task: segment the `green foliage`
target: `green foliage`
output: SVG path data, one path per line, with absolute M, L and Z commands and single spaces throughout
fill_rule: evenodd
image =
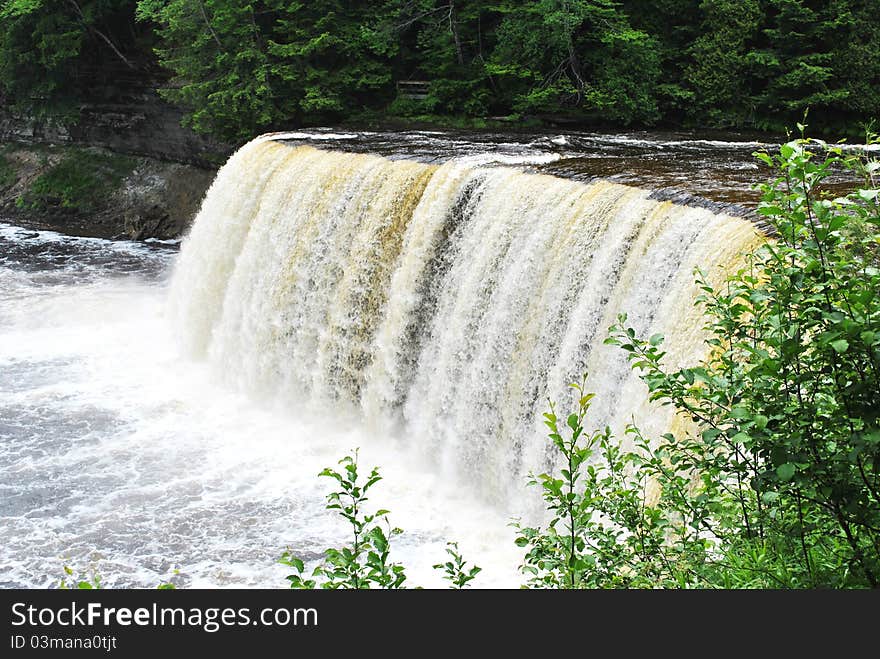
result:
M 287 577 L 291 588 L 300 589 L 367 589 L 375 587 L 385 589 L 402 588 L 406 578 L 404 566 L 390 561 L 390 547 L 392 538 L 402 533 L 401 529 L 391 527 L 387 517 L 389 510 L 380 509 L 370 514 L 364 511 L 368 491 L 382 479 L 377 468 L 373 468 L 364 480 L 358 472 L 358 454 L 356 450 L 352 455 L 345 457 L 338 463 L 344 467 L 340 470 L 325 468 L 319 475 L 336 480 L 339 488 L 328 495 L 326 509 L 335 512 L 349 524 L 352 537 L 352 544 L 339 548 L 330 548 L 325 551 L 324 561 L 314 569 L 310 578 L 303 577 L 305 566 L 303 561 L 286 551 L 279 562 L 294 569 L 296 573 Z
M 880 30 L 868 16 L 876 13 L 876 5 L 869 14 L 868 3 L 837 0 L 819 3 L 802 0 L 771 0 L 768 5 L 763 42 L 752 56 L 761 82 L 755 94 L 760 113 L 769 116 L 776 116 L 785 121 L 794 120 L 808 110 L 824 124 L 831 124 L 835 114 L 851 114 L 854 108 L 865 109 L 864 117 L 875 116 L 880 98 L 876 83 L 880 68 L 876 57 L 866 58 L 867 50 L 876 54 L 880 40 Z
M 809 0 L 704 0 L 700 5 L 700 32 L 688 47 L 689 60 L 684 62 L 684 86 L 693 95 L 692 120 L 717 125 L 745 125 L 780 130 L 809 109 L 822 120 L 825 130 L 831 130 L 837 122 L 852 132 L 859 120 L 863 122 L 875 117 L 880 97 L 875 82 L 880 71 L 880 62 L 867 53 L 877 53 L 880 46 L 880 29 L 869 17 L 877 8 L 869 8 L 870 3 L 848 0 L 817 3 Z
M 36 115 L 48 115 L 75 118 L 83 101 L 100 93 L 94 86 L 94 70 L 108 65 L 133 70 L 139 66 L 138 57 L 149 36 L 136 29 L 134 18 L 135 0 L 66 0 L 62 2 L 51 0 L 0 0 L 0 95 L 6 94 L 18 110 Z
M 475 565 L 468 568 L 467 563 L 458 551 L 458 544 L 455 542 L 448 542 L 446 550 L 451 559 L 443 563 L 433 565 L 433 569 L 442 569 L 445 573 L 444 578 L 451 582 L 454 589 L 462 589 L 466 588 L 468 583 L 473 580 L 482 569 Z
M 84 574 L 74 578 L 74 573 L 73 569 L 66 565 L 63 566 L 64 574 L 59 583 L 59 589 L 76 589 L 89 590 L 102 588 L 100 575 L 94 571 L 90 577 Z M 67 582 L 68 578 L 73 578 L 71 582 Z
M 628 588 L 691 587 L 704 585 L 702 574 L 713 543 L 704 536 L 704 527 L 711 510 L 709 490 L 695 494 L 691 475 L 669 464 L 669 456 L 675 445 L 664 442 L 659 448 L 652 448 L 634 426 L 628 429 L 634 447 L 626 451 L 609 430 L 587 432 L 584 425 L 594 394 L 585 392 L 586 375 L 582 383 L 571 385 L 578 394 L 577 409 L 568 415 L 561 426 L 554 402 L 544 415 L 550 438 L 563 464 L 558 473 L 533 476 L 529 485 L 539 485 L 552 517 L 545 527 L 527 527 L 517 522 L 517 545 L 527 550 L 520 570 L 527 576 L 530 588 Z M 650 495 L 649 484 L 660 487 L 661 495 L 655 500 Z
M 704 0 L 700 6 L 703 16 L 701 33 L 690 47 L 690 60 L 685 72 L 685 80 L 694 93 L 695 107 L 701 114 L 706 112 L 714 123 L 727 122 L 733 124 L 741 124 L 752 115 L 754 110 L 748 103 L 750 88 L 746 56 L 749 51 L 749 45 L 758 33 L 764 18 L 760 0 Z
M 161 63 L 175 74 L 176 80 L 159 92 L 167 99 L 191 109 L 186 122 L 197 131 L 213 133 L 225 139 L 251 135 L 281 118 L 280 98 L 273 88 L 266 43 L 257 23 L 257 16 L 252 3 L 239 0 L 219 2 L 209 0 L 187 1 L 144 0 L 137 3 L 137 15 L 140 20 L 156 23 L 160 41 L 156 51 Z
M 97 572 L 93 571 L 91 575 L 83 574 L 74 578 L 74 570 L 65 564 L 63 567 L 64 573 L 58 585 L 58 589 L 71 589 L 94 590 L 103 588 L 103 582 L 101 577 Z M 172 590 L 176 589 L 175 585 L 170 582 L 162 582 L 157 586 L 157 590 Z M 73 577 L 72 581 L 68 582 L 70 577 Z M 176 575 L 178 570 L 174 570 Z
M 661 121 L 718 127 L 741 126 L 780 130 L 809 108 L 828 130 L 848 132 L 875 117 L 880 103 L 880 31 L 874 3 L 863 0 L 581 0 L 506 0 L 490 3 L 473 0 L 380 0 L 370 3 L 281 0 L 0 0 L 0 102 L 27 114 L 76 121 L 84 104 L 105 101 L 119 94 L 117 80 L 159 86 L 160 95 L 187 110 L 185 122 L 195 130 L 238 142 L 262 131 L 307 123 L 332 123 L 386 110 L 394 117 L 436 116 L 477 119 L 515 115 L 533 120 L 565 118 L 589 122 L 648 125 Z M 397 94 L 396 81 L 426 81 L 430 94 L 414 102 Z M 155 76 L 155 58 L 172 76 L 170 80 Z
M 65 209 L 78 213 L 87 213 L 95 209 L 96 204 L 117 189 L 121 182 L 136 167 L 136 159 L 119 155 L 79 149 L 65 151 L 64 155 L 60 161 L 36 179 L 25 193 L 15 201 L 19 208 L 37 210 Z
M 568 108 L 600 113 L 605 118 L 626 124 L 634 120 L 649 121 L 658 118 L 653 90 L 660 72 L 656 41 L 645 33 L 631 27 L 625 14 L 619 11 L 617 3 L 604 0 L 570 2 L 562 0 L 543 0 L 539 2 L 512 2 L 497 29 L 497 43 L 486 69 L 503 93 L 511 97 L 511 106 L 515 111 L 544 112 Z
M 292 589 L 399 589 L 405 587 L 406 577 L 404 565 L 390 561 L 391 540 L 402 533 L 401 529 L 391 527 L 388 517 L 389 511 L 381 509 L 369 514 L 365 510 L 368 491 L 382 479 L 378 469 L 374 467 L 365 478 L 359 473 L 358 455 L 356 451 L 340 460 L 341 470 L 326 468 L 318 475 L 335 480 L 339 488 L 328 494 L 326 509 L 335 512 L 349 524 L 352 539 L 351 543 L 340 548 L 330 548 L 324 551 L 324 560 L 313 569 L 310 577 L 304 576 L 306 570 L 304 561 L 287 551 L 282 554 L 279 562 L 294 569 L 295 573 L 287 577 Z M 444 571 L 453 588 L 462 589 L 475 578 L 482 568 L 468 565 L 459 552 L 457 542 L 448 542 L 446 550 L 451 560 L 432 566 Z
M 231 140 L 243 139 L 284 121 L 336 121 L 346 112 L 392 100 L 389 61 L 397 47 L 389 32 L 378 27 L 386 17 L 383 7 L 329 0 L 307 3 L 278 0 L 251 1 L 247 0 L 141 0 L 137 4 L 138 19 L 155 23 L 161 40 L 156 52 L 162 64 L 174 73 L 173 84 L 160 91 L 168 99 L 190 109 L 187 121 L 198 132 L 209 132 Z
M 593 394 L 584 393 L 581 385 L 574 385 L 580 397 L 578 411 L 569 415 L 561 432 L 554 404 L 550 403 L 550 411 L 544 414 L 546 424 L 550 430 L 549 437 L 565 462 L 560 479 L 551 474 L 531 475 L 529 485 L 539 485 L 552 517 L 546 529 L 527 527 L 514 523 L 518 533 L 516 544 L 527 549 L 522 569 L 533 586 L 561 588 L 583 587 L 596 566 L 592 543 L 596 531 L 602 530 L 598 523 L 594 523 L 594 492 L 589 488 L 596 480 L 587 481 L 583 491 L 576 489 L 578 482 L 595 473 L 589 471 L 588 462 L 597 450 L 609 446 L 610 431 L 584 434 L 583 420 L 588 411 Z M 562 432 L 569 432 L 568 438 L 563 437 Z
M 877 258 L 880 230 L 876 159 L 803 137 L 783 144 L 778 155 L 755 154 L 777 174 L 775 180 L 761 186 L 764 194 L 759 212 L 771 221 L 779 234 L 749 257 L 747 266 L 716 290 L 701 272 L 698 282 L 704 292 L 699 299 L 707 314 L 711 359 L 696 367 L 669 372 L 663 368 L 662 337 L 640 340 L 622 317 L 608 342 L 621 345 L 650 388 L 651 398 L 673 406 L 695 424 L 695 437 L 675 439 L 674 463 L 701 477 L 721 506 L 724 514 L 707 518 L 707 529 L 722 540 L 721 547 L 732 565 L 751 565 L 755 584 L 789 587 L 828 587 L 877 586 L 880 575 L 880 338 L 880 271 Z M 823 190 L 830 177 L 843 169 L 864 176 L 863 186 L 838 197 Z M 731 506 L 722 494 L 736 498 L 740 511 L 734 518 Z M 726 571 L 724 584 L 742 585 Z
M 15 184 L 17 180 L 16 168 L 10 162 L 4 153 L 0 150 L 0 192 L 1 192 Z

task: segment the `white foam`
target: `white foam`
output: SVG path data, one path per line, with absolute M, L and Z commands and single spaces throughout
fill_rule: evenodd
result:
M 538 165 L 553 162 L 560 160 L 562 156 L 556 153 L 526 153 L 518 154 L 496 153 L 480 153 L 456 158 L 457 161 L 471 166 L 502 165 L 514 166 L 521 165 Z
M 392 556 L 408 565 L 411 585 L 443 587 L 442 575 L 430 567 L 445 559 L 445 539 L 458 539 L 466 556 L 484 567 L 476 586 L 516 586 L 519 581 L 515 568 L 518 554 L 505 514 L 477 503 L 467 491 L 456 489 L 429 469 L 407 460 L 393 444 L 335 418 L 332 406 L 317 418 L 256 401 L 218 386 L 210 367 L 181 358 L 165 313 L 166 285 L 131 275 L 78 284 L 71 270 L 69 284 L 39 286 L 22 276 L 15 296 L 8 285 L 16 271 L 0 269 L 0 489 L 3 499 L 0 521 L 2 583 L 43 588 L 58 583 L 64 564 L 79 570 L 97 569 L 109 587 L 153 587 L 179 567 L 179 584 L 192 587 L 285 587 L 288 570 L 276 561 L 288 545 L 308 560 L 327 547 L 345 542 L 347 530 L 323 504 L 332 483 L 316 474 L 359 445 L 364 466 L 380 465 L 386 479 L 376 487 L 370 503 L 392 509 L 391 522 L 405 529 Z M 39 239 L 79 243 L 81 239 L 41 235 Z M 4 225 L 4 237 L 30 233 Z M 113 250 L 119 245 L 89 239 L 87 243 Z
M 363 135 L 363 133 L 339 133 L 295 131 L 293 132 L 282 132 L 268 133 L 260 136 L 256 139 L 261 141 L 266 140 L 299 140 L 322 141 L 331 141 L 352 140 L 357 139 Z

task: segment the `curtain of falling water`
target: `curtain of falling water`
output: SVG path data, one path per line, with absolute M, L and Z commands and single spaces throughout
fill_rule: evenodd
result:
M 590 422 L 598 427 L 608 424 L 623 438 L 623 427 L 632 420 L 651 437 L 667 431 L 673 422 L 669 411 L 647 404 L 645 387 L 629 369 L 622 350 L 602 344 L 608 328 L 622 311 L 641 333 L 665 333 L 669 364 L 682 365 L 703 358 L 702 317 L 694 305 L 693 270 L 700 266 L 719 282 L 761 238 L 749 222 L 700 209 L 649 200 L 647 191 L 607 182 L 580 183 L 503 167 L 474 167 L 452 160 L 441 167 L 258 140 L 240 149 L 220 171 L 183 246 L 172 285 L 172 310 L 186 350 L 195 358 L 208 358 L 230 383 L 260 396 L 331 411 L 356 411 L 372 428 L 400 433 L 408 445 L 445 470 L 474 482 L 484 498 L 501 498 L 521 488 L 525 472 L 549 468 L 548 443 L 541 417 L 549 397 L 564 407 L 572 401 L 567 385 L 589 371 L 589 389 L 598 393 Z

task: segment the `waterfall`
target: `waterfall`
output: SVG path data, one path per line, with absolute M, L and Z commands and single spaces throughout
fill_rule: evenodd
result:
M 669 365 L 685 365 L 703 357 L 703 319 L 695 304 L 694 268 L 701 267 L 720 282 L 761 239 L 750 222 L 707 210 L 651 200 L 647 191 L 603 181 L 586 184 L 506 167 L 477 166 L 455 159 L 440 166 L 289 145 L 263 137 L 241 148 L 220 171 L 181 250 L 172 285 L 171 310 L 186 350 L 192 357 L 208 359 L 228 382 L 258 397 L 318 410 L 330 424 L 342 414 L 354 414 L 377 432 L 393 435 L 441 469 L 472 482 L 484 497 L 500 499 L 521 486 L 525 472 L 548 469 L 551 456 L 541 416 L 550 397 L 564 410 L 573 400 L 567 385 L 589 372 L 588 388 L 598 394 L 588 423 L 619 432 L 633 419 L 649 436 L 659 436 L 674 424 L 669 410 L 647 403 L 646 388 L 628 366 L 623 351 L 602 343 L 620 311 L 642 334 L 664 333 Z

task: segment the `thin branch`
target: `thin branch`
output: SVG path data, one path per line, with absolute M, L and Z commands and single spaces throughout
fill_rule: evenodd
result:
M 225 50 L 222 44 L 212 26 L 206 12 L 204 5 L 203 0 L 198 0 L 199 9 L 204 22 L 211 35 L 213 39 L 221 50 Z
M 69 4 L 73 6 L 80 18 L 80 21 L 86 30 L 103 40 L 108 46 L 129 68 L 133 69 L 137 68 L 117 47 L 107 35 L 86 21 L 85 15 L 76 0 L 68 0 Z

